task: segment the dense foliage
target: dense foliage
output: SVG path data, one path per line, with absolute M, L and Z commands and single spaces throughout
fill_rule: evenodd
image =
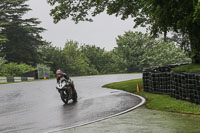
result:
M 41 57 L 43 57 L 44 63 L 48 64 L 54 72 L 58 69 L 60 69 L 69 74 L 74 75 L 87 75 L 100 74 L 117 73 L 136 72 L 140 72 L 144 69 L 154 66 L 160 66 L 168 64 L 180 63 L 185 62 L 191 62 L 191 59 L 186 56 L 186 55 L 180 47 L 171 42 L 167 43 L 162 40 L 156 40 L 147 34 L 143 34 L 139 32 L 134 33 L 134 32 L 129 31 L 122 36 L 118 36 L 117 40 L 117 46 L 114 50 L 110 51 L 106 51 L 102 48 L 92 45 L 85 45 L 79 46 L 78 42 L 72 41 L 67 41 L 64 48 L 60 49 L 56 47 L 53 47 L 50 43 L 41 48 L 41 52 L 45 54 Z
M 136 33 L 129 31 L 130 32 L 126 32 L 123 36 L 118 36 L 117 41 L 118 48 L 117 46 L 116 51 L 117 49 L 119 56 L 120 54 L 126 63 L 127 68 L 127 72 L 130 72 L 141 71 L 146 68 L 148 68 L 154 66 L 160 66 L 168 64 L 173 64 L 178 63 L 189 62 L 191 61 L 181 49 L 180 46 L 176 46 L 173 42 L 169 43 L 167 43 L 162 40 L 156 40 L 151 37 L 147 34 L 143 34 L 140 32 L 136 32 Z
M 76 23 L 80 21 L 92 21 L 91 16 L 95 16 L 105 11 L 106 9 L 107 14 L 111 15 L 113 14 L 117 16 L 121 16 L 122 19 L 127 19 L 129 16 L 133 18 L 135 22 L 135 27 L 139 25 L 142 26 L 148 26 L 148 28 L 154 36 L 156 36 L 161 33 L 164 33 L 165 38 L 168 31 L 173 31 L 184 34 L 188 35 L 190 42 L 191 54 L 192 60 L 193 58 L 193 63 L 200 63 L 200 1 L 198 0 L 149 0 L 94 0 L 47 0 L 52 5 L 54 5 L 54 9 L 51 10 L 51 14 L 54 19 L 55 24 L 62 19 L 72 18 Z
M 56 71 L 59 67 L 60 69 L 62 65 L 63 67 L 62 62 L 64 62 L 64 61 L 63 57 L 61 53 L 61 49 L 54 46 L 50 43 L 48 42 L 44 42 L 44 45 L 39 48 L 40 62 L 43 64 L 45 64 L 50 67 L 53 72 L 57 72 Z
M 6 62 L 6 60 L 2 57 L 0 57 L 0 72 L 1 70 L 3 67 L 3 66 Z
M 41 36 L 39 35 L 44 29 L 36 26 L 41 23 L 36 18 L 32 18 L 26 19 L 22 18 L 23 15 L 30 10 L 26 4 L 24 3 L 28 0 L 14 0 L 10 1 L 6 0 L 1 0 L 0 3 L 0 52 L 0 56 L 5 56 L 6 60 L 8 60 L 8 62 L 14 62 L 18 63 L 23 62 L 27 64 L 34 65 L 38 64 L 38 50 L 37 52 L 38 47 L 42 45 Z
M 103 49 L 94 45 L 84 45 L 80 47 L 81 51 L 86 58 L 88 59 L 90 68 L 95 68 L 98 72 L 102 74 L 111 73 L 115 73 L 126 72 L 119 67 L 119 63 L 121 63 L 117 55 L 118 54 L 113 51 L 106 51 Z
M 117 47 L 111 51 L 105 51 L 105 49 L 92 45 L 84 45 L 80 46 L 78 42 L 72 41 L 66 41 L 64 48 L 59 48 L 48 42 L 42 40 L 40 34 L 44 29 L 37 25 L 41 23 L 35 18 L 24 19 L 23 15 L 32 10 L 24 3 L 28 0 L 1 0 L 0 5 L 0 76 L 20 76 L 22 73 L 33 70 L 37 64 L 42 64 L 51 68 L 51 71 L 55 72 L 58 68 L 71 75 L 85 75 L 104 74 L 117 73 L 136 72 L 140 72 L 144 69 L 152 66 L 163 65 L 171 63 L 184 62 L 190 62 L 190 59 L 183 53 L 182 49 L 189 52 L 191 47 L 193 51 L 193 45 L 189 46 L 184 44 L 188 44 L 189 39 L 192 45 L 190 33 L 183 30 L 177 26 L 177 30 L 183 32 L 180 37 L 188 37 L 184 41 L 183 39 L 179 40 L 179 36 L 177 37 L 165 39 L 166 43 L 162 40 L 156 40 L 148 35 L 149 34 L 135 33 L 130 31 L 125 33 L 123 36 L 118 36 L 117 41 Z M 154 15 L 153 7 L 149 7 L 150 12 L 148 13 L 144 10 L 148 4 L 154 6 L 154 1 L 150 0 L 146 4 L 143 0 L 135 1 L 124 1 L 120 0 L 110 1 L 109 0 L 103 1 L 95 0 L 87 1 L 86 0 L 80 1 L 73 1 L 59 0 L 56 7 L 52 11 L 52 15 L 54 15 L 55 23 L 62 19 L 72 16 L 72 19 L 77 22 L 91 19 L 86 17 L 92 8 L 92 16 L 102 12 L 107 8 L 108 14 L 122 15 L 122 19 L 126 19 L 130 14 L 132 17 L 136 16 L 136 25 L 147 23 L 152 25 L 151 30 L 155 34 L 159 32 L 166 31 L 167 25 L 163 28 L 161 23 L 158 23 Z M 199 9 L 195 7 L 194 22 L 197 22 Z M 48 0 L 52 5 L 56 4 L 57 0 Z M 197 55 L 194 51 L 187 55 L 194 55 L 193 57 Z M 177 41 L 181 48 L 176 43 L 176 45 L 171 41 Z M 151 22 L 152 18 L 156 20 Z M 156 28 L 154 24 L 159 25 Z M 158 4 L 162 4 L 159 1 Z M 170 4 L 167 1 L 166 4 Z M 145 17 L 144 15 L 149 15 Z
M 62 54 L 65 60 L 66 61 L 62 62 L 63 64 L 62 69 L 63 67 L 63 71 L 64 71 L 71 74 L 76 75 L 85 75 L 94 74 L 98 74 L 98 71 L 92 67 L 89 66 L 88 59 L 84 57 L 80 50 L 80 48 L 78 46 L 78 42 L 71 41 L 67 41 L 64 48 L 63 47 Z
M 13 62 L 6 64 L 4 64 L 0 71 L 0 75 L 3 76 L 22 76 L 23 74 L 23 73 L 35 70 L 36 69 L 31 66 L 23 63 L 18 64 Z

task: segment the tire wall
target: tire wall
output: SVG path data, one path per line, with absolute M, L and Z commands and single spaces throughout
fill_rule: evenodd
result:
M 200 104 L 200 73 L 196 73 L 178 72 L 170 72 L 171 70 L 174 66 L 169 66 L 165 67 L 159 67 L 155 68 L 147 69 L 143 72 L 143 83 L 144 91 L 157 94 L 166 94 L 177 99 L 184 100 L 188 101 L 193 103 Z

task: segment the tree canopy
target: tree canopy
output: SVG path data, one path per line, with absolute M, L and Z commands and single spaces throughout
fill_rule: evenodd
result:
M 136 72 L 140 72 L 145 69 L 154 66 L 160 66 L 168 64 L 180 63 L 187 62 L 191 62 L 191 59 L 187 57 L 183 51 L 180 46 L 176 45 L 172 42 L 168 43 L 162 40 L 156 40 L 147 34 L 143 34 L 140 32 L 135 32 L 129 31 L 122 35 L 117 37 L 116 41 L 117 47 L 111 51 L 105 51 L 104 48 L 101 48 L 94 45 L 85 44 L 80 46 L 79 42 L 73 41 L 67 41 L 64 48 L 53 47 L 50 43 L 47 43 L 40 48 L 41 56 L 41 60 L 43 60 L 43 63 L 51 67 L 51 70 L 56 71 L 56 69 L 60 69 L 67 73 L 71 75 L 87 75 L 104 74 L 119 73 Z
M 127 72 L 134 72 L 141 71 L 147 68 L 155 66 L 161 66 L 169 64 L 181 63 L 186 62 L 190 62 L 190 60 L 179 46 L 177 46 L 173 43 L 167 43 L 162 40 L 156 40 L 148 35 L 149 34 L 143 34 L 140 32 L 136 32 L 136 33 L 129 31 L 130 32 L 126 32 L 123 36 L 118 36 L 117 41 L 116 39 L 118 47 L 116 47 L 116 50 L 125 62 L 127 68 Z
M 133 18 L 135 22 L 135 27 L 139 25 L 142 26 L 149 26 L 148 28 L 154 36 L 158 35 L 160 33 L 164 33 L 165 37 L 168 31 L 174 31 L 179 33 L 188 34 L 191 46 L 192 54 L 192 58 L 194 63 L 200 63 L 200 0 L 183 0 L 185 1 L 179 0 L 47 0 L 51 5 L 55 5 L 55 8 L 51 10 L 51 15 L 53 16 L 55 24 L 61 20 L 61 19 L 65 19 L 70 18 L 76 22 L 83 21 L 92 21 L 92 17 L 105 11 L 110 15 L 115 14 L 113 15 L 119 16 L 123 19 L 127 19 L 129 16 Z
M 37 52 L 38 47 L 42 45 L 43 43 L 42 44 L 40 33 L 45 30 L 44 29 L 40 27 L 36 26 L 41 23 L 35 18 L 30 18 L 26 19 L 22 18 L 23 15 L 30 10 L 32 10 L 24 3 L 28 0 L 1 0 L 0 3 L 0 49 L 1 55 L 5 56 L 6 60 L 8 60 L 8 62 L 16 62 L 18 63 L 23 62 L 31 65 L 35 65 L 38 61 L 38 50 Z
M 95 68 L 98 72 L 102 74 L 111 73 L 117 73 L 124 72 L 120 67 L 119 69 L 118 63 L 122 63 L 118 59 L 115 52 L 111 51 L 105 51 L 105 49 L 103 49 L 94 45 L 82 45 L 80 48 L 80 50 L 84 57 L 85 57 L 89 60 L 88 61 L 90 68 Z

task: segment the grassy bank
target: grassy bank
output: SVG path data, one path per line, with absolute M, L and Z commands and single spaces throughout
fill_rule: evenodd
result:
M 189 72 L 200 72 L 200 64 L 187 64 L 189 65 L 184 65 L 176 67 L 172 69 L 172 72 L 182 71 Z
M 116 89 L 123 90 L 129 92 L 134 93 L 141 96 L 145 97 L 147 101 L 146 100 L 145 106 L 146 104 L 147 108 L 157 110 L 173 112 L 185 113 L 194 114 L 199 114 L 200 116 L 200 105 L 198 105 L 185 101 L 177 100 L 167 95 L 151 94 L 153 93 L 141 92 L 137 93 L 137 84 L 138 82 L 141 89 L 143 84 L 142 79 L 134 79 L 136 80 L 131 80 L 119 82 L 111 83 L 103 86 L 103 87 Z

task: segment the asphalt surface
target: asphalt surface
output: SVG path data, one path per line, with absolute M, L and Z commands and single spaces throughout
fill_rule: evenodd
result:
M 113 117 L 105 120 L 82 126 L 58 131 L 53 133 L 200 133 L 200 115 L 180 114 L 179 113 L 165 112 L 148 109 L 144 106 L 142 106 L 122 115 L 116 116 L 118 117 Z
M 0 84 L 0 133 L 15 132 L 25 133 L 45 132 L 49 132 L 85 123 L 106 117 L 123 111 L 133 107 L 141 102 L 141 99 L 130 94 L 120 91 L 105 88 L 101 88 L 101 86 L 108 83 L 121 81 L 131 79 L 141 78 L 141 74 L 125 74 L 121 75 L 106 75 L 98 76 L 76 77 L 71 78 L 74 82 L 77 90 L 78 96 L 78 103 L 72 103 L 72 102 L 67 105 L 63 104 L 58 93 L 55 88 L 56 84 L 56 80 L 50 80 L 30 82 L 7 84 Z

